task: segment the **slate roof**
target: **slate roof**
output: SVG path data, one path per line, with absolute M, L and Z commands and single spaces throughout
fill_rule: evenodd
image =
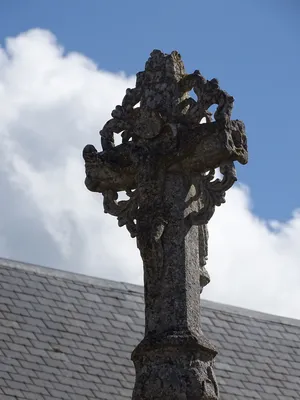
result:
M 94 399 L 121 400 L 130 400 L 136 372 L 130 358 L 131 351 L 142 338 L 144 321 L 142 288 L 131 284 L 109 281 L 8 260 L 0 259 L 0 400 L 22 399 L 35 400 L 90 400 Z M 300 321 L 268 315 L 202 300 L 203 309 L 202 316 L 204 333 L 215 343 L 219 350 L 217 358 L 216 369 L 222 400 L 269 399 L 300 400 Z

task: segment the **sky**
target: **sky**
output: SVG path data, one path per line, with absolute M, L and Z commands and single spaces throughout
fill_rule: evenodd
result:
M 92 143 L 100 150 L 99 130 L 110 117 L 111 110 L 121 102 L 127 87 L 135 87 L 135 73 L 143 69 L 150 52 L 156 48 L 166 52 L 178 49 L 189 73 L 198 68 L 207 79 L 218 77 L 221 87 L 235 97 L 233 117 L 243 120 L 246 125 L 249 148 L 249 164 L 237 167 L 239 182 L 227 194 L 227 203 L 218 209 L 209 224 L 209 260 L 207 266 L 212 280 L 204 291 L 203 298 L 300 319 L 300 181 L 298 177 L 300 138 L 298 125 L 300 81 L 299 75 L 300 3 L 296 0 L 265 0 L 189 1 L 188 5 L 174 0 L 144 2 L 130 1 L 72 0 L 33 1 L 1 0 L 0 5 L 0 141 L 0 188 L 0 256 L 105 278 L 142 284 L 142 266 L 135 242 L 112 216 L 104 215 L 101 195 L 89 193 L 84 185 L 84 166 L 81 153 L 86 143 Z

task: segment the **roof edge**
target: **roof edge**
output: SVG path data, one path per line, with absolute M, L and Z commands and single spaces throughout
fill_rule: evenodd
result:
M 0 266 L 12 268 L 35 273 L 46 276 L 54 277 L 60 279 L 66 279 L 80 282 L 121 291 L 136 293 L 142 295 L 144 294 L 144 290 L 143 286 L 126 282 L 122 282 L 90 276 L 80 273 L 62 270 L 46 266 L 42 266 L 30 263 L 0 257 Z M 300 328 L 300 320 L 292 318 L 275 315 L 236 306 L 215 302 L 211 300 L 201 299 L 201 302 L 204 307 L 216 311 L 248 317 L 266 321 L 296 326 Z
M 140 294 L 144 294 L 143 286 L 129 283 L 125 282 L 120 282 L 108 279 L 91 276 L 76 272 L 68 271 L 46 266 L 42 266 L 26 262 L 4 258 L 0 258 L 0 266 L 12 268 L 35 273 L 42 275 L 54 277 L 60 279 L 66 279 L 103 287 L 104 288 L 108 288 L 125 291 L 135 292 Z
M 240 316 L 252 318 L 270 322 L 296 326 L 300 328 L 300 320 L 293 318 L 281 316 L 279 315 L 271 314 L 264 312 L 236 306 L 213 301 L 211 300 L 201 299 L 201 302 L 204 307 L 215 311 L 219 311 L 224 313 L 240 315 Z

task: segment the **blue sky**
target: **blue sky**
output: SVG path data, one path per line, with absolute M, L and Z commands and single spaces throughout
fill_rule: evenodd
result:
M 298 177 L 300 145 L 299 123 L 300 61 L 299 43 L 300 39 L 300 4 L 298 0 L 245 0 L 183 1 L 165 0 L 137 1 L 65 0 L 39 1 L 2 0 L 0 4 L 1 21 L 0 36 L 2 42 L 8 36 L 14 36 L 31 28 L 38 27 L 51 30 L 67 51 L 78 51 L 93 59 L 100 68 L 114 72 L 123 70 L 127 74 L 134 74 L 142 68 L 152 48 L 159 48 L 166 52 L 176 49 L 181 53 L 188 71 L 199 69 L 207 78 L 218 77 L 222 87 L 236 98 L 233 117 L 241 119 L 246 123 L 249 143 L 250 160 L 248 166 L 239 168 L 239 180 L 250 186 L 255 213 L 266 218 L 286 220 L 300 204 L 300 181 Z
M 110 112 L 122 99 L 127 87 L 133 87 L 135 73 L 143 69 L 150 52 L 156 47 L 168 53 L 175 49 L 181 53 L 188 73 L 198 68 L 207 79 L 218 77 L 221 87 L 236 98 L 233 118 L 242 119 L 246 124 L 249 146 L 249 165 L 238 167 L 239 184 L 228 191 L 225 204 L 218 209 L 209 223 L 209 255 L 207 267 L 212 281 L 203 294 L 207 299 L 277 314 L 300 318 L 299 304 L 300 300 L 300 181 L 298 177 L 300 140 L 298 118 L 300 83 L 299 20 L 300 0 L 251 0 L 188 1 L 153 0 L 149 2 L 85 0 L 0 0 L 0 159 L 0 211 L 0 257 L 30 262 L 114 280 L 143 284 L 143 275 L 140 254 L 125 228 L 119 228 L 115 219 L 103 212 L 101 196 L 90 193 L 84 186 L 84 166 L 81 149 L 88 143 L 92 143 L 100 150 L 99 130 L 110 117 Z

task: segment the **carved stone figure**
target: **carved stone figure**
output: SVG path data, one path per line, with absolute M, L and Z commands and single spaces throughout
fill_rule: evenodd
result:
M 175 51 L 168 55 L 154 49 L 145 65 L 145 70 L 137 74 L 136 87 L 127 90 L 121 105 L 116 106 L 112 116 L 100 132 L 103 151 L 98 153 L 93 145 L 87 145 L 83 152 L 86 168 L 86 185 L 89 190 L 102 193 L 104 201 L 104 211 L 117 217 L 119 226 L 126 226 L 132 237 L 136 238 L 143 262 L 145 297 L 145 337 L 132 354 L 136 370 L 136 382 L 132 399 L 147 400 L 161 399 L 174 400 L 218 399 L 218 388 L 213 370 L 213 361 L 217 351 L 202 333 L 200 322 L 200 293 L 210 280 L 206 269 L 208 237 L 207 224 L 217 207 L 224 203 L 226 191 L 237 181 L 233 162 L 247 163 L 247 146 L 244 125 L 240 120 L 230 120 L 234 99 L 220 88 L 217 79 L 207 80 L 197 70 L 192 74 L 186 74 L 180 55 Z M 122 134 L 122 144 L 114 147 L 114 137 L 116 133 Z M 214 180 L 214 171 L 218 166 L 224 178 Z M 125 191 L 129 199 L 118 201 L 118 191 Z M 208 109 L 213 104 L 218 105 L 213 119 Z M 192 89 L 196 95 L 196 101 L 188 94 Z

